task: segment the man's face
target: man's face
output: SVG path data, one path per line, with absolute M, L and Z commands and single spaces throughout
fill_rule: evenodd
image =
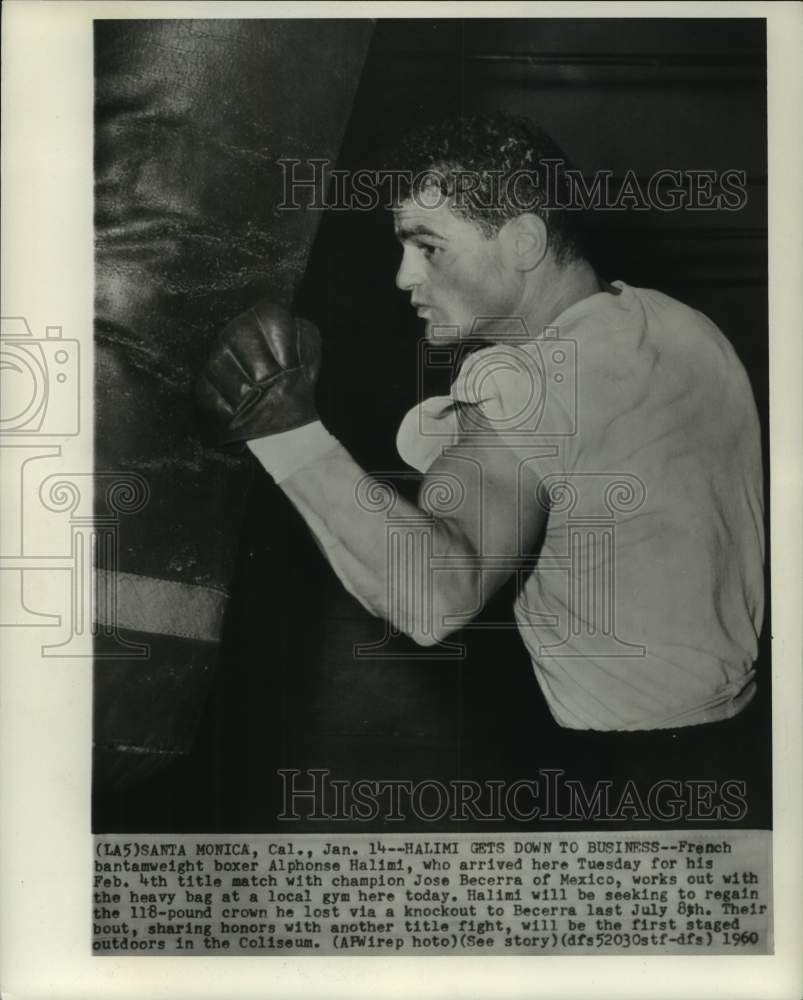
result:
M 512 315 L 515 311 L 520 290 L 519 273 L 510 265 L 503 242 L 498 235 L 488 240 L 475 225 L 455 215 L 440 195 L 427 197 L 428 188 L 421 195 L 404 202 L 394 213 L 395 232 L 403 247 L 403 256 L 396 280 L 397 287 L 411 293 L 411 304 L 426 322 L 426 334 L 429 339 L 463 339 L 479 332 L 477 320 L 484 317 Z

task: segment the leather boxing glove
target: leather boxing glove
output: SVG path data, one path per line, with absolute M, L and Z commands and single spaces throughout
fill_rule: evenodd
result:
M 211 439 L 220 446 L 228 446 L 296 429 L 318 420 L 314 394 L 321 361 L 320 334 L 312 322 L 293 316 L 284 308 L 268 300 L 263 300 L 228 324 L 214 346 L 206 366 L 196 382 L 196 397 Z

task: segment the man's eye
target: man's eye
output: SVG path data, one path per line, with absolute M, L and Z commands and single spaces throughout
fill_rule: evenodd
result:
M 419 244 L 418 248 L 422 253 L 426 259 L 429 259 L 438 252 L 443 248 L 430 244 Z

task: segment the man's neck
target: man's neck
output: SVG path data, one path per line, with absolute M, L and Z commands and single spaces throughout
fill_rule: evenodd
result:
M 567 265 L 561 265 L 551 260 L 542 262 L 537 275 L 533 272 L 523 294 L 518 314 L 524 319 L 530 337 L 539 337 L 544 328 L 552 324 L 562 313 L 575 304 L 603 291 L 617 294 L 618 290 L 599 278 L 590 264 L 585 261 L 575 261 Z M 494 335 L 489 339 L 498 342 L 519 338 L 507 336 L 508 327 Z

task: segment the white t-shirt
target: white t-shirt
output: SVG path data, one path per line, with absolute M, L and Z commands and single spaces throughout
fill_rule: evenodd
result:
M 561 726 L 578 729 L 625 730 L 677 727 L 724 719 L 737 714 L 755 694 L 754 665 L 763 614 L 763 498 L 759 423 L 748 377 L 730 344 L 710 319 L 665 295 L 615 282 L 620 294 L 598 293 L 572 306 L 536 337 L 477 350 L 462 366 L 448 397 L 432 397 L 410 411 L 402 423 L 397 442 L 402 459 L 424 472 L 444 448 L 460 444 L 476 411 L 538 477 L 539 490 L 520 491 L 519 504 L 540 503 L 549 511 L 536 567 L 524 573 L 515 608 L 516 621 L 553 716 Z

